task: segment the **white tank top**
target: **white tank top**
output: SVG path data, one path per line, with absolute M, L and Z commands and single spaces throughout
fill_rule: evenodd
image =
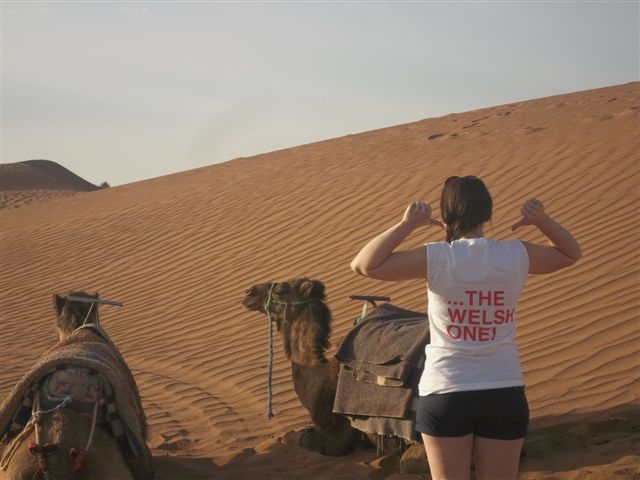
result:
M 426 363 L 419 385 L 419 395 L 499 388 L 524 385 L 517 347 L 514 339 L 516 327 L 515 308 L 528 274 L 528 254 L 521 241 L 497 241 L 483 238 L 457 240 L 450 244 L 443 242 L 427 244 L 428 313 L 430 329 L 430 342 L 426 347 Z

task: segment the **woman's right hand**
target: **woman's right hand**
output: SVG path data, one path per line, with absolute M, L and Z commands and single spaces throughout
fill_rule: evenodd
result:
M 544 210 L 544 206 L 542 202 L 534 198 L 526 201 L 521 209 L 522 219 L 515 223 L 512 227 L 512 232 L 526 225 L 536 225 L 547 216 Z
M 406 209 L 403 215 L 402 222 L 414 229 L 421 226 L 434 225 L 442 227 L 444 226 L 440 221 L 432 219 L 431 216 L 432 211 L 431 207 L 428 203 L 420 201 L 412 202 Z

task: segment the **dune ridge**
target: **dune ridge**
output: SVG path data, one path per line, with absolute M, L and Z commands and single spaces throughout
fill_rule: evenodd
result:
M 21 162 L 0 164 L 0 208 L 15 208 L 33 203 L 41 203 L 55 198 L 71 196 L 79 192 L 89 192 L 101 188 L 83 179 L 58 163 L 48 160 L 29 160 Z
M 102 297 L 124 301 L 124 308 L 102 307 L 102 323 L 122 351 L 138 381 L 151 428 L 150 447 L 169 478 L 239 478 L 260 472 L 264 478 L 383 478 L 384 467 L 374 461 L 375 452 L 358 452 L 344 459 L 329 459 L 277 442 L 288 431 L 305 426 L 308 416 L 295 397 L 279 337 L 275 341 L 273 420 L 266 420 L 267 319 L 240 306 L 244 291 L 253 284 L 307 275 L 324 282 L 335 322 L 330 355 L 360 312 L 360 304 L 347 300 L 350 293 L 390 294 L 393 303 L 416 311 L 426 309 L 426 289 L 421 282 L 387 283 L 359 278 L 349 270 L 349 261 L 367 240 L 397 220 L 408 203 L 419 198 L 431 202 L 437 217 L 440 186 L 447 176 L 471 174 L 483 177 L 494 197 L 494 213 L 487 235 L 501 239 L 543 240 L 532 228 L 511 232 L 523 201 L 534 196 L 544 201 L 547 211 L 574 233 L 583 247 L 583 259 L 571 268 L 549 276 L 529 278 L 518 311 L 518 337 L 532 415 L 532 455 L 523 461 L 521 478 L 621 478 L 637 471 L 638 419 L 618 424 L 630 437 L 607 441 L 617 447 L 594 455 L 595 443 L 574 423 L 563 431 L 586 439 L 563 456 L 542 448 L 545 439 L 565 418 L 610 417 L 620 409 L 628 421 L 638 409 L 639 380 L 640 242 L 636 220 L 640 204 L 639 141 L 640 82 L 620 85 L 443 116 L 240 159 L 154 179 L 0 211 L 2 221 L 0 307 L 0 397 L 4 397 L 32 362 L 54 341 L 51 293 L 78 289 L 101 292 Z M 412 246 L 443 239 L 443 231 L 431 227 L 415 233 L 405 244 Z M 586 466 L 596 473 L 584 477 Z

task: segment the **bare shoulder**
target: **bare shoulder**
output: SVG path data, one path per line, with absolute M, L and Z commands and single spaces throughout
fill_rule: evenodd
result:
M 413 249 L 395 252 L 381 265 L 377 268 L 368 270 L 365 274 L 368 277 L 380 280 L 395 281 L 415 279 L 426 278 L 427 262 L 426 247 L 419 247 Z
M 541 274 L 552 273 L 572 265 L 577 261 L 562 253 L 559 249 L 549 245 L 536 244 L 528 241 L 522 241 L 529 258 L 529 274 Z

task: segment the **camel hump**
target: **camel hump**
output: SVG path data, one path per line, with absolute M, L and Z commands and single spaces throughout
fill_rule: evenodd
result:
M 405 385 L 415 370 L 423 367 L 424 348 L 429 339 L 429 327 L 426 313 L 409 310 L 390 304 L 383 304 L 374 309 L 346 335 L 336 352 L 335 357 L 350 370 L 359 372 L 359 376 L 370 378 L 369 383 L 399 386 Z

